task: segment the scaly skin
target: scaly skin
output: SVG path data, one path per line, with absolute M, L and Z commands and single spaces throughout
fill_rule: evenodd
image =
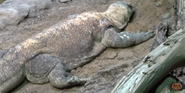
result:
M 88 12 L 77 15 L 61 21 L 53 26 L 44 30 L 40 33 L 28 39 L 12 48 L 7 51 L 0 53 L 1 57 L 0 62 L 0 93 L 4 93 L 9 91 L 19 85 L 23 81 L 25 77 L 32 83 L 46 83 L 48 82 L 55 87 L 59 88 L 63 88 L 79 84 L 83 84 L 90 79 L 79 78 L 75 76 L 71 77 L 67 75 L 66 70 L 70 70 L 84 65 L 89 62 L 104 50 L 108 47 L 127 47 L 138 44 L 147 40 L 153 36 L 153 31 L 143 32 L 137 34 L 125 32 L 120 32 L 128 23 L 133 13 L 132 7 L 128 4 L 121 2 L 116 2 L 111 5 L 106 12 L 101 13 L 97 12 Z

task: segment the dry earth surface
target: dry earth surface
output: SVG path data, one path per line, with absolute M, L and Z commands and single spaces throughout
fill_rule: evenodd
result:
M 154 39 L 151 39 L 146 42 L 139 45 L 128 48 L 122 49 L 108 49 L 101 54 L 88 64 L 82 67 L 80 67 L 75 70 L 71 71 L 71 74 L 75 74 L 76 76 L 83 77 L 89 77 L 93 79 L 84 86 L 78 86 L 66 89 L 60 89 L 54 88 L 49 84 L 45 84 L 41 85 L 29 83 L 27 80 L 17 88 L 11 92 L 14 93 L 110 93 L 110 92 L 118 81 L 132 69 L 133 69 L 133 65 L 139 61 L 136 61 L 132 64 L 134 60 L 138 60 L 145 56 L 148 52 Z M 54 3 L 52 7 L 47 10 L 42 11 L 40 15 L 34 18 L 28 18 L 16 26 L 7 26 L 4 30 L 0 31 L 0 50 L 8 49 L 23 41 L 31 36 L 33 36 L 38 33 L 61 20 L 65 19 L 68 15 L 75 14 L 79 14 L 83 12 L 90 11 L 98 11 L 100 12 L 105 11 L 110 4 L 119 0 L 75 0 L 65 3 Z M 131 23 L 129 23 L 125 30 L 126 31 L 134 32 L 141 31 L 146 31 L 150 29 L 154 29 L 157 24 L 163 20 L 166 19 L 172 23 L 174 19 L 174 13 L 173 4 L 172 0 L 123 0 L 121 1 L 130 2 L 136 9 L 136 13 Z

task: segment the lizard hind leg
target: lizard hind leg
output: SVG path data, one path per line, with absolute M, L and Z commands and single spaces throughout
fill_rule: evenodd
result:
M 65 70 L 63 65 L 60 63 L 58 63 L 55 67 L 50 73 L 49 76 L 50 84 L 55 87 L 58 88 L 65 88 L 74 86 L 84 84 L 89 80 L 91 79 L 87 78 L 79 78 L 76 76 L 71 76 L 73 77 L 68 76 Z
M 25 73 L 28 80 L 33 83 L 39 83 L 41 84 L 49 82 L 49 74 L 56 65 L 62 61 L 56 57 L 49 54 L 38 54 L 27 62 L 25 64 Z

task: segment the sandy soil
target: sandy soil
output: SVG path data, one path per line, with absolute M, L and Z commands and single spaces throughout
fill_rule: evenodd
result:
M 59 89 L 53 88 L 50 84 L 46 84 L 40 85 L 29 83 L 26 79 L 24 83 L 14 90 L 13 89 L 12 93 L 109 93 L 122 76 L 127 74 L 133 67 L 132 61 L 140 59 L 148 53 L 152 43 L 154 39 L 151 39 L 146 42 L 139 45 L 128 48 L 122 49 L 108 49 L 101 54 L 90 63 L 82 67 L 80 67 L 75 70 L 71 71 L 71 74 L 75 74 L 76 76 L 83 77 L 89 77 L 93 79 L 84 86 L 78 86 L 66 89 Z M 34 18 L 28 18 L 22 22 L 17 26 L 7 26 L 4 30 L 0 31 L 0 50 L 8 49 L 11 47 L 40 32 L 44 29 L 56 23 L 60 20 L 67 18 L 67 16 L 73 14 L 78 14 L 87 11 L 105 11 L 109 5 L 118 0 L 74 0 L 67 3 L 54 3 L 50 9 L 42 11 L 41 15 Z M 162 21 L 162 15 L 166 13 L 171 13 L 171 17 L 168 19 L 171 23 L 173 20 L 173 9 L 172 0 L 121 0 L 123 1 L 130 2 L 136 9 L 136 13 L 132 22 L 128 24 L 128 25 L 125 31 L 135 32 L 140 31 L 146 31 L 150 29 L 154 29 L 157 24 Z M 135 61 L 135 63 L 137 62 L 139 61 Z

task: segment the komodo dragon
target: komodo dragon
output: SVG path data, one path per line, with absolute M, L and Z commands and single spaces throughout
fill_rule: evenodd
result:
M 154 36 L 153 31 L 143 32 L 135 33 L 137 34 L 126 32 L 120 32 L 126 26 L 130 19 L 134 11 L 133 7 L 129 4 L 122 2 L 118 1 L 118 2 L 111 4 L 108 9 L 104 12 L 86 12 L 67 19 L 63 20 L 56 24 L 44 30 L 40 33 L 11 48 L 7 50 L 0 53 L 0 93 L 4 93 L 9 91 L 16 87 L 23 81 L 25 77 L 32 83 L 41 83 L 39 84 L 50 82 L 51 85 L 58 88 L 63 88 L 79 84 L 83 84 L 90 79 L 86 78 L 79 78 L 75 76 L 68 76 L 66 71 L 68 71 L 84 65 L 89 62 L 104 50 L 108 47 L 118 48 L 122 48 L 127 47 L 141 43 L 145 41 Z

